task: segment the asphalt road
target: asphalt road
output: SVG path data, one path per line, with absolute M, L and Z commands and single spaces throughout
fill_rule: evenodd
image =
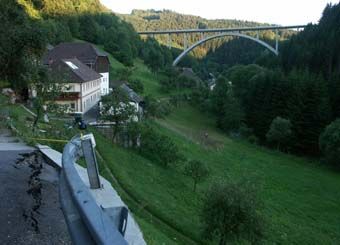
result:
M 17 158 L 22 158 L 20 154 L 27 153 L 32 153 L 32 149 L 20 143 L 7 144 L 4 140 L 4 136 L 0 134 L 0 225 L 0 244 L 4 244 L 9 245 L 13 244 L 17 245 L 23 244 L 27 245 L 34 244 L 38 245 L 43 244 L 71 244 L 63 214 L 60 208 L 58 189 L 58 172 L 52 167 L 44 162 L 42 158 L 36 154 L 32 154 L 26 157 L 25 161 L 17 164 Z

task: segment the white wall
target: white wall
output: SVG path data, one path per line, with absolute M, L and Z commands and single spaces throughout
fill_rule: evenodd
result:
M 81 96 L 82 110 L 79 110 L 84 113 L 86 112 L 98 103 L 101 98 L 101 79 L 98 79 L 93 81 L 87 82 L 82 84 L 82 92 Z
M 101 80 L 101 94 L 103 95 L 107 95 L 109 92 L 109 73 L 107 72 L 105 73 L 99 73 L 102 75 Z

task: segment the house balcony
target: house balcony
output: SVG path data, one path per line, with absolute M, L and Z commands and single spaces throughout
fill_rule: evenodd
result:
M 80 93 L 81 92 L 65 92 L 61 94 L 57 97 L 57 99 L 55 100 L 60 101 L 70 101 L 77 100 L 81 98 Z

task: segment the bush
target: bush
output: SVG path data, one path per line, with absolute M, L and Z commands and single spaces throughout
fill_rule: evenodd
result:
M 272 122 L 269 130 L 266 135 L 268 142 L 277 144 L 277 149 L 281 150 L 280 149 L 280 147 L 285 146 L 288 144 L 292 136 L 292 126 L 291 121 L 280 117 L 276 117 Z
M 140 94 L 144 92 L 144 87 L 143 83 L 139 80 L 133 80 L 129 81 L 129 84 L 128 84 L 130 88 L 134 90 L 136 93 L 140 93 Z
M 319 139 L 319 145 L 321 152 L 325 159 L 327 163 L 337 167 L 340 167 L 340 160 L 339 162 L 340 156 L 340 119 L 338 119 L 329 125 L 328 125 L 324 131 L 321 135 Z
M 173 108 L 169 101 L 162 100 L 158 100 L 151 96 L 146 96 L 144 100 L 145 105 L 144 108 L 144 115 L 146 118 L 151 117 L 162 118 L 170 114 Z
M 259 140 L 257 136 L 253 135 L 251 135 L 248 137 L 248 141 L 252 144 L 256 144 L 255 145 L 259 144 Z
M 204 181 L 208 176 L 209 175 L 209 171 L 208 169 L 203 162 L 196 160 L 190 160 L 186 165 L 184 170 L 184 174 L 188 176 L 193 179 L 193 190 L 195 193 L 197 183 Z
M 173 164 L 184 160 L 184 157 L 180 153 L 178 148 L 171 138 L 168 137 L 159 133 L 146 124 L 142 129 L 141 136 L 141 145 L 139 149 L 139 153 L 143 156 L 167 168 L 170 164 Z
M 257 197 L 255 185 L 249 181 L 244 180 L 239 182 L 219 183 L 213 184 L 211 188 L 207 191 L 204 201 L 201 217 L 203 224 L 203 237 L 210 240 L 215 239 L 214 241 L 221 245 L 241 239 L 247 240 L 252 243 L 255 243 L 261 240 L 263 233 L 263 226 L 262 217 L 259 215 L 258 210 L 260 203 Z
M 239 132 L 242 137 L 247 138 L 251 136 L 252 134 L 253 136 L 253 129 L 248 127 L 246 124 L 242 123 L 241 124 L 241 125 L 239 129 Z

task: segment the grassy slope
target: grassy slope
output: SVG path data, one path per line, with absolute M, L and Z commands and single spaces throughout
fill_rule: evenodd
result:
M 260 194 L 266 204 L 263 213 L 267 221 L 266 230 L 266 241 L 272 243 L 334 244 L 340 242 L 340 234 L 339 229 L 340 221 L 339 191 L 340 181 L 339 174 L 333 172 L 320 166 L 316 162 L 297 157 L 284 154 L 230 139 L 220 134 L 213 126 L 213 119 L 208 118 L 189 106 L 182 106 L 165 120 L 158 121 L 155 127 L 165 134 L 173 138 L 188 158 L 201 160 L 207 163 L 212 172 L 208 181 L 200 185 L 198 193 L 193 193 L 191 180 L 181 174 L 178 167 L 166 170 L 140 157 L 136 153 L 108 145 L 102 146 L 98 145 L 109 164 L 111 170 L 128 190 L 134 194 L 145 206 L 164 219 L 173 224 L 186 234 L 194 238 L 199 239 L 199 213 L 201 202 L 202 192 L 207 189 L 210 183 L 218 179 L 237 178 L 244 176 L 256 176 L 262 183 L 263 187 Z M 208 132 L 208 143 L 202 140 L 202 132 Z
M 143 205 L 134 207 L 132 211 L 136 213 L 144 209 L 149 210 L 184 233 L 199 240 L 199 213 L 203 191 L 207 189 L 210 183 L 218 179 L 235 178 L 242 176 L 257 176 L 263 184 L 260 194 L 264 201 L 265 207 L 263 213 L 267 221 L 266 230 L 266 239 L 267 243 L 302 244 L 340 244 L 340 194 L 338 190 L 340 186 L 340 179 L 338 174 L 320 166 L 314 161 L 284 154 L 230 139 L 214 128 L 214 119 L 207 115 L 203 115 L 189 106 L 182 106 L 164 120 L 158 120 L 154 127 L 163 133 L 173 138 L 188 158 L 193 159 L 199 159 L 207 163 L 212 172 L 209 180 L 199 186 L 197 194 L 192 192 L 192 183 L 190 179 L 182 175 L 179 167 L 166 170 L 141 157 L 136 153 L 111 145 L 103 137 L 97 136 L 98 148 L 108 165 L 111 171 L 129 193 L 133 195 Z M 136 216 L 149 244 L 156 244 L 187 243 L 174 233 L 166 229 L 149 218 L 142 216 Z M 150 72 L 140 60 L 136 60 L 132 77 L 139 79 L 145 84 L 145 94 L 152 94 L 157 97 L 165 96 L 159 92 L 158 77 Z M 121 63 L 110 57 L 112 69 L 118 69 L 124 67 Z M 20 108 L 13 107 L 16 114 L 20 116 L 25 114 Z M 202 136 L 208 132 L 208 139 Z M 129 199 L 122 194 L 124 200 Z
M 145 93 L 143 94 L 146 95 L 151 94 L 157 98 L 162 96 L 162 95 L 158 81 L 158 79 L 162 79 L 161 78 L 160 76 L 156 74 L 151 72 L 148 68 L 143 62 L 142 60 L 138 59 L 137 58 L 134 62 L 134 66 L 132 69 L 131 79 L 136 79 L 140 80 L 143 84 Z M 108 53 L 109 58 L 110 62 L 110 72 L 111 78 L 109 79 L 115 81 L 113 80 L 118 79 L 114 77 L 115 71 L 119 70 L 120 69 L 126 68 L 124 65 L 117 60 L 110 54 Z M 96 45 L 96 47 L 100 50 L 105 51 L 102 45 Z
M 241 176 L 257 176 L 264 185 L 260 195 L 264 198 L 265 208 L 263 212 L 267 220 L 266 237 L 267 242 L 321 244 L 332 244 L 340 242 L 340 208 L 338 204 L 340 197 L 338 190 L 340 183 L 339 175 L 319 166 L 317 162 L 284 154 L 230 139 L 214 128 L 214 119 L 200 113 L 196 110 L 188 106 L 182 106 L 164 120 L 158 120 L 156 126 L 159 130 L 173 138 L 188 158 L 204 160 L 209 166 L 212 174 L 208 181 L 199 186 L 198 195 L 191 192 L 191 180 L 181 174 L 179 167 L 166 170 L 155 165 L 133 152 L 109 145 L 104 140 L 98 146 L 109 165 L 110 169 L 129 192 L 142 202 L 145 208 L 150 210 L 158 216 L 170 223 L 186 234 L 199 240 L 199 219 L 198 214 L 200 209 L 202 193 L 209 185 L 213 181 L 220 178 L 237 178 Z M 165 96 L 159 92 L 158 77 L 150 72 L 140 60 L 136 60 L 132 77 L 141 80 L 145 87 L 145 94 L 151 94 L 157 97 Z M 166 232 L 159 232 L 155 230 L 155 225 L 150 224 L 150 220 L 141 219 L 142 230 L 147 231 L 148 241 L 169 243 L 169 238 L 164 233 L 174 239 L 174 235 Z M 208 132 L 208 139 L 202 136 Z
M 144 95 L 148 95 L 148 94 L 152 95 L 157 98 L 164 96 L 161 92 L 160 90 L 160 86 L 158 82 L 159 79 L 162 79 L 161 76 L 151 72 L 148 67 L 144 64 L 142 60 L 138 59 L 136 59 L 134 63 L 134 67 L 133 72 L 131 78 L 140 80 L 143 83 L 144 87 Z
M 272 242 L 320 244 L 332 244 L 340 242 L 340 208 L 338 204 L 340 200 L 340 194 L 338 190 L 340 183 L 339 174 L 320 166 L 318 162 L 284 154 L 259 147 L 254 146 L 224 137 L 223 142 L 224 146 L 222 150 L 203 152 L 205 151 L 197 151 L 196 146 L 188 147 L 186 151 L 188 156 L 205 161 L 210 167 L 212 171 L 212 179 L 254 175 L 262 180 L 263 188 L 260 194 L 265 203 L 264 215 L 268 221 L 266 238 Z M 214 136 L 219 133 L 207 124 L 202 125 L 201 121 L 208 120 L 197 111 L 189 107 L 182 106 L 165 121 L 173 127 L 184 136 L 188 136 L 187 128 L 197 133 L 206 126 L 210 136 L 218 141 L 222 139 Z M 172 128 L 167 134 L 171 135 L 174 132 Z M 205 188 L 208 182 L 201 187 Z M 186 141 L 182 139 L 178 142 Z

